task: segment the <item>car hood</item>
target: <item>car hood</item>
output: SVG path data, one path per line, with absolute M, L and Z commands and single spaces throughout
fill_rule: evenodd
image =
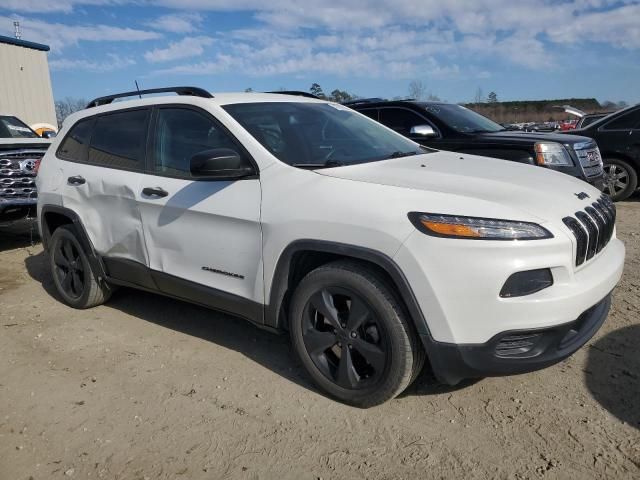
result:
M 585 182 L 564 174 L 540 167 L 515 163 L 497 159 L 438 151 L 428 154 L 348 166 L 316 170 L 321 175 L 350 180 L 424 191 L 438 194 L 438 213 L 450 213 L 475 215 L 479 213 L 455 212 L 445 211 L 451 197 L 465 198 L 463 204 L 469 206 L 470 210 L 482 210 L 484 202 L 492 202 L 491 212 L 502 211 L 506 214 L 524 212 L 542 222 L 552 219 L 556 220 L 583 208 L 600 196 L 601 192 Z M 581 192 L 587 193 L 590 197 L 583 201 L 575 195 Z M 489 216 L 493 214 L 487 212 L 478 216 Z
M 555 142 L 570 145 L 585 142 L 591 142 L 592 140 L 587 137 L 581 137 L 573 133 L 571 137 L 565 136 L 565 133 L 557 133 L 510 131 L 501 131 L 497 132 L 480 134 L 482 138 L 489 139 L 516 142 L 518 143 L 523 142 L 531 143 L 532 142 Z
M 0 150 L 8 150 L 16 148 L 31 148 L 46 149 L 51 143 L 51 139 L 35 138 L 0 138 Z

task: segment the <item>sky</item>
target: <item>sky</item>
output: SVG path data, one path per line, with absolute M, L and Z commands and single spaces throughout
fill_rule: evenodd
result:
M 89 98 L 135 89 L 134 80 L 143 88 L 183 85 L 201 86 L 211 91 L 274 90 L 307 90 L 316 81 L 327 93 L 337 88 L 364 97 L 392 97 L 408 95 L 408 83 L 417 79 L 430 93 L 450 102 L 473 101 L 479 87 L 486 95 L 493 90 L 500 100 L 510 100 L 596 97 L 599 101 L 640 102 L 640 0 L 317 0 L 99 0 L 0 0 L 0 35 L 13 36 L 13 20 L 20 20 L 23 39 L 50 45 L 49 62 L 55 99 Z

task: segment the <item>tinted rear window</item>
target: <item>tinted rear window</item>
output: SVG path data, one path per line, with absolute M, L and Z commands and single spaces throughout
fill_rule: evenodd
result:
M 89 163 L 109 167 L 135 170 L 142 169 L 145 155 L 148 124 L 150 113 L 149 109 L 120 112 L 97 117 L 93 129 L 88 159 Z
M 640 129 L 640 107 L 634 111 L 625 114 L 611 121 L 605 125 L 605 129 L 610 130 L 621 130 Z
M 87 148 L 91 133 L 91 127 L 95 118 L 90 118 L 88 119 L 79 121 L 72 127 L 58 149 L 57 156 L 62 159 L 74 161 L 86 162 L 87 158 Z

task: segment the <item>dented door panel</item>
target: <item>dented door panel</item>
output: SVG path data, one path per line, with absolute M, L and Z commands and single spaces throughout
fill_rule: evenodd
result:
M 98 254 L 102 256 L 131 260 L 149 266 L 138 202 L 138 194 L 143 174 L 134 172 L 119 170 L 72 162 L 60 162 L 65 164 L 62 190 L 63 206 L 77 212 Z

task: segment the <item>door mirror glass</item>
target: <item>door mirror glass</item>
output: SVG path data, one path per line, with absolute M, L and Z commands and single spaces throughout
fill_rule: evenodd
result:
M 191 176 L 199 178 L 238 178 L 254 174 L 253 169 L 244 162 L 240 154 L 235 150 L 228 148 L 216 148 L 197 153 L 191 157 L 190 164 Z
M 424 137 L 437 137 L 437 134 L 433 127 L 429 125 L 418 125 L 411 127 L 410 132 L 411 135 L 419 136 Z

